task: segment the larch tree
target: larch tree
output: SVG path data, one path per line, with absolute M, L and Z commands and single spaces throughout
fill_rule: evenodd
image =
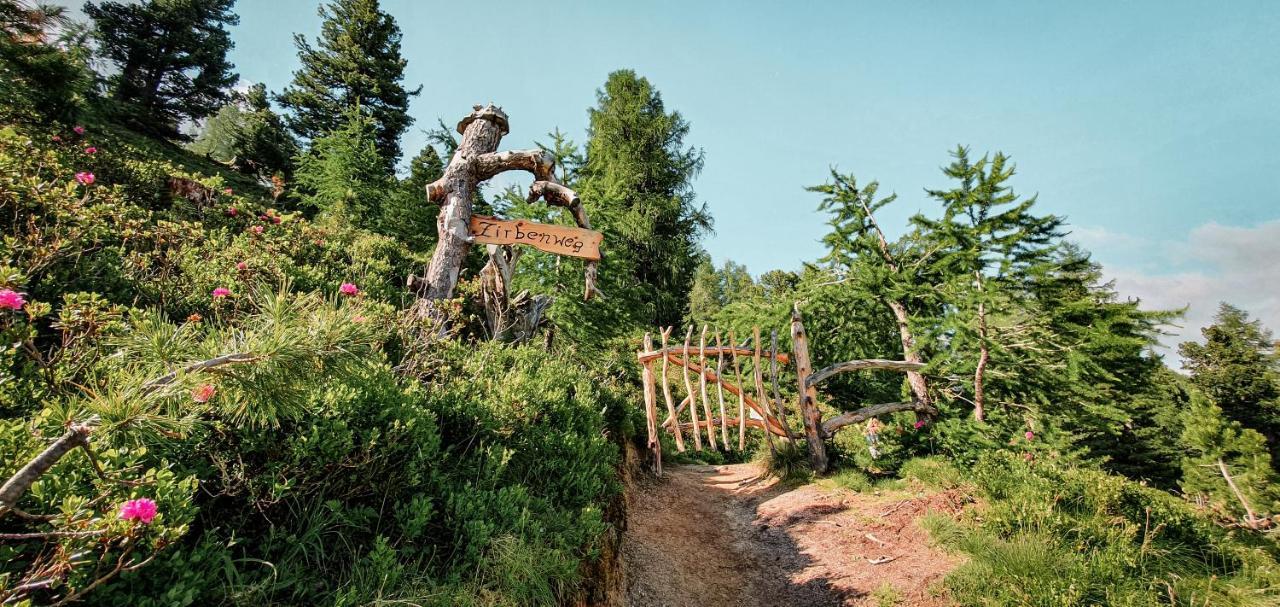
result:
M 1250 318 L 1247 312 L 1223 302 L 1211 325 L 1201 330 L 1206 343 L 1186 342 L 1178 347 L 1183 360 L 1183 368 L 1191 374 L 1192 382 L 1220 407 L 1227 418 L 1259 432 L 1266 437 L 1273 454 L 1280 439 L 1280 357 L 1270 331 L 1257 320 Z
M 652 307 L 645 324 L 679 324 L 687 311 L 688 296 L 701 256 L 700 238 L 711 229 L 712 220 L 705 207 L 696 203 L 691 183 L 703 166 L 703 151 L 685 145 L 689 124 L 677 111 L 668 111 L 658 90 L 646 79 L 627 69 L 611 73 L 602 89 L 597 91 L 597 106 L 590 109 L 586 161 L 580 172 L 579 190 L 591 216 L 603 227 L 614 267 L 623 266 L 641 290 L 639 304 Z
M 926 259 L 909 248 L 890 242 L 875 217 L 875 212 L 896 200 L 896 194 L 877 199 L 878 182 L 871 182 L 860 188 L 854 175 L 843 175 L 832 169 L 830 182 L 807 189 L 824 196 L 819 208 L 832 216 L 828 221 L 831 231 L 822 240 L 829 250 L 822 262 L 835 273 L 838 281 L 847 282 L 863 293 L 870 293 L 891 312 L 898 334 L 903 360 L 915 363 L 923 362 L 913 322 L 919 289 L 927 287 L 917 274 L 917 270 Z M 921 373 L 912 370 L 906 374 L 913 398 L 925 405 L 932 404 L 927 381 Z
M 233 10 L 234 0 L 149 0 L 141 3 L 105 2 L 85 4 L 84 10 L 93 22 L 100 54 L 115 64 L 119 72 L 110 78 L 111 96 L 131 111 L 123 114 L 135 128 L 160 136 L 180 139 L 182 122 L 201 119 L 215 112 L 230 98 L 229 89 L 238 77 L 226 55 L 233 45 L 227 28 L 240 22 Z
M 336 0 L 318 9 L 323 21 L 320 35 L 314 48 L 301 33 L 294 35 L 301 67 L 294 73 L 292 82 L 277 99 L 289 111 L 287 122 L 296 135 L 307 140 L 319 138 L 345 124 L 347 110 L 356 106 L 374 120 L 378 150 L 389 170 L 401 156 L 399 138 L 414 121 L 408 114 L 409 101 L 422 89 L 407 90 L 402 83 L 407 62 L 401 55 L 401 31 L 393 17 L 380 9 L 378 0 Z
M 1008 298 L 1020 295 L 1019 283 L 1025 280 L 1031 268 L 1048 260 L 1061 233 L 1062 219 L 1052 215 L 1037 216 L 1031 212 L 1037 198 L 1021 199 L 1007 183 L 1016 171 L 1008 156 L 1001 153 L 972 162 L 967 148 L 960 146 L 952 153 L 954 161 L 942 170 L 946 176 L 958 182 L 953 188 L 926 191 L 943 205 L 943 218 L 936 220 L 918 215 L 911 221 L 937 241 L 932 246 L 938 251 L 931 258 L 932 271 L 945 279 L 941 292 L 950 300 L 940 328 L 951 336 L 952 349 L 973 347 L 976 352 L 972 368 L 972 398 L 974 418 L 981 422 L 986 416 L 986 377 L 993 353 L 1000 345 L 997 337 L 1002 328 L 993 326 L 993 321 L 1014 304 Z M 1011 326 L 1002 329 L 1015 331 L 1021 328 Z

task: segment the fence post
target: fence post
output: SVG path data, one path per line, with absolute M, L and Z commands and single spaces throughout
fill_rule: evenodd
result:
M 695 447 L 696 451 L 702 451 L 702 445 L 697 408 L 697 399 L 692 387 L 688 369 L 691 337 L 693 332 L 693 326 L 691 323 L 688 328 L 686 339 L 684 343 L 682 361 L 682 369 L 683 379 L 688 397 L 690 415 L 693 423 L 692 427 Z
M 683 453 L 686 449 L 685 444 L 668 378 L 668 358 L 667 351 L 668 339 L 674 327 L 669 326 L 661 330 L 662 346 L 662 367 L 661 371 L 663 392 L 669 416 L 672 423 L 672 431 L 675 437 L 677 451 Z
M 771 454 L 776 453 L 776 448 L 770 426 L 773 413 L 769 404 L 768 395 L 765 391 L 763 380 L 763 371 L 761 365 L 762 347 L 759 326 L 754 326 L 753 331 L 754 348 L 753 369 L 753 374 L 757 397 L 757 401 L 763 411 L 762 420 L 765 430 L 765 435 Z
M 793 305 L 791 330 L 798 382 L 799 406 L 805 430 L 811 464 L 816 473 L 824 473 L 828 465 L 828 460 L 821 434 L 821 420 L 816 403 L 816 389 L 808 386 L 807 381 L 812 369 L 807 343 L 807 338 L 802 322 L 798 303 Z
M 701 368 L 699 374 L 699 387 L 705 420 L 707 424 L 707 436 L 710 448 L 714 450 L 718 449 L 714 430 L 713 415 L 709 403 L 707 391 L 707 372 L 708 366 L 706 356 L 706 338 L 708 326 L 704 323 L 699 344 L 699 359 Z
M 648 436 L 648 446 L 653 452 L 656 475 L 662 476 L 662 458 L 660 437 L 657 429 L 656 408 L 656 389 L 652 361 L 646 361 L 643 365 L 642 373 Z M 652 334 L 645 332 L 643 346 L 646 354 L 653 350 Z

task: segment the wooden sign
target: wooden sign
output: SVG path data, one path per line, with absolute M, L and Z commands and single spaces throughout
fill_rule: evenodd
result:
M 523 244 L 554 254 L 599 261 L 600 257 L 600 245 L 603 239 L 603 234 L 592 230 L 549 224 L 544 224 L 522 220 L 506 220 L 480 215 L 473 215 L 470 219 L 469 230 L 476 242 L 487 244 Z

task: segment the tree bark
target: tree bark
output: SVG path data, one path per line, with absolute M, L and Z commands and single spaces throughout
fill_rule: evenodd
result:
M 0 518 L 16 507 L 19 500 L 37 479 L 75 448 L 88 446 L 88 438 L 92 428 L 92 423 L 77 423 L 71 425 L 65 433 L 51 444 L 41 453 L 25 465 L 0 487 Z
M 855 411 L 843 413 L 828 420 L 822 424 L 821 432 L 824 438 L 830 438 L 834 433 L 847 426 L 860 423 L 870 418 L 901 411 L 914 411 L 922 414 L 933 415 L 937 413 L 932 406 L 916 401 L 887 403 L 868 406 Z
M 815 387 L 820 383 L 839 373 L 853 371 L 872 369 L 876 369 L 907 372 L 909 373 L 918 371 L 924 368 L 924 364 L 919 362 L 899 361 L 880 359 L 859 359 L 835 364 L 818 371 L 809 376 L 807 383 L 810 387 Z
M 985 422 L 985 373 L 990 357 L 987 341 L 988 333 L 987 320 L 984 301 L 979 300 L 977 313 L 980 352 L 974 375 L 974 419 L 979 422 Z M 975 271 L 976 283 L 980 299 L 983 296 L 983 283 L 981 273 Z
M 425 283 L 420 292 L 426 304 L 419 313 L 432 311 L 429 302 L 451 298 L 473 239 L 468 230 L 478 184 L 500 173 L 513 170 L 522 170 L 532 173 L 536 179 L 527 192 L 530 202 L 543 198 L 548 204 L 568 208 L 579 226 L 588 229 L 590 225 L 577 194 L 571 189 L 559 183 L 554 174 L 555 156 L 544 150 L 495 152 L 501 140 L 509 131 L 508 117 L 501 109 L 493 105 L 477 107 L 459 123 L 457 129 L 462 138 L 454 155 L 441 178 L 425 187 L 428 200 L 442 204 L 437 221 L 438 243 L 423 279 Z M 599 293 L 595 283 L 597 263 L 590 260 L 587 264 L 584 297 L 588 299 Z
M 823 442 L 820 414 L 817 408 L 816 397 L 816 389 L 809 385 L 808 378 L 812 369 L 809 357 L 806 334 L 804 329 L 798 304 L 793 305 L 791 328 L 798 380 L 799 408 L 804 425 L 811 464 L 815 472 L 820 474 L 826 472 L 828 465 L 828 459 Z
M 656 390 L 652 367 L 653 363 L 644 363 L 642 373 L 644 398 L 646 414 L 648 439 L 648 446 L 653 453 L 655 470 L 658 476 L 662 476 L 661 445 L 660 438 L 658 434 L 656 414 Z M 652 350 L 652 337 L 650 333 L 645 333 L 643 345 L 645 352 Z
M 669 383 L 668 374 L 668 358 L 662 355 L 662 386 L 669 417 L 674 420 L 678 413 Z M 684 452 L 686 449 L 682 431 L 677 424 L 674 430 L 675 440 L 678 452 Z M 664 352 L 667 348 L 667 341 L 674 327 L 667 327 L 661 330 L 660 334 Z

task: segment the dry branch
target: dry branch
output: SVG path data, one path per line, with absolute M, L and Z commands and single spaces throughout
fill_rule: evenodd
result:
M 708 420 L 712 419 L 712 414 L 706 389 L 707 385 L 707 378 L 705 373 L 699 373 L 699 387 L 704 414 L 704 418 Z M 708 328 L 705 323 L 700 337 L 699 348 L 699 359 L 704 368 L 706 365 L 706 335 Z M 717 449 L 717 445 L 714 428 L 709 427 L 707 432 L 708 442 L 711 449 Z
M 669 383 L 668 374 L 668 357 L 662 356 L 662 384 L 664 396 L 667 407 L 669 418 L 673 420 L 677 417 L 678 413 Z M 686 449 L 682 432 L 677 425 L 674 432 L 676 444 L 678 452 L 684 452 Z M 667 327 L 660 332 L 664 351 L 665 351 L 667 342 L 673 327 Z M 668 424 L 665 421 L 663 425 Z
M 0 487 L 0 518 L 16 507 L 21 498 L 34 482 L 73 449 L 88 446 L 88 439 L 93 427 L 98 422 L 95 418 L 83 423 L 73 423 L 63 435 L 57 439 L 42 452 L 20 469 Z
M 930 405 L 917 401 L 907 401 L 872 405 L 850 412 L 843 413 L 828 420 L 821 425 L 822 438 L 828 438 L 841 429 L 847 426 L 860 423 L 873 417 L 877 417 L 891 413 L 903 411 L 913 411 L 926 415 L 936 415 L 937 411 Z
M 918 362 L 878 359 L 861 359 L 837 363 L 814 373 L 807 379 L 807 386 L 813 387 L 835 375 L 840 373 L 872 369 L 905 372 L 918 372 L 926 366 L 922 363 Z
M 691 381 L 689 377 L 689 365 L 681 362 L 682 373 L 687 395 L 691 403 L 689 407 L 690 416 L 695 428 L 699 428 L 698 424 L 698 420 L 697 406 L 692 402 L 695 398 Z M 689 354 L 690 344 L 693 331 L 693 326 L 689 325 L 683 349 L 683 361 L 689 361 Z M 693 432 L 694 440 L 694 448 L 698 451 L 702 450 L 701 432 L 696 430 Z
M 729 440 L 726 420 L 727 416 L 725 406 L 723 385 L 717 380 L 716 385 L 721 425 L 721 438 L 726 450 L 731 450 L 731 444 Z M 717 356 L 716 376 L 722 376 L 724 365 L 724 355 L 723 351 L 718 351 Z M 716 349 L 719 350 L 721 343 L 721 335 L 717 329 L 716 336 Z
M 754 351 L 753 366 L 753 375 L 757 399 L 762 406 L 765 412 L 764 418 L 768 419 L 773 416 L 769 406 L 769 399 L 764 387 L 761 364 L 762 346 L 760 338 L 760 328 L 757 326 L 753 328 Z M 771 433 L 766 433 L 766 440 L 771 453 L 776 453 L 776 447 Z

